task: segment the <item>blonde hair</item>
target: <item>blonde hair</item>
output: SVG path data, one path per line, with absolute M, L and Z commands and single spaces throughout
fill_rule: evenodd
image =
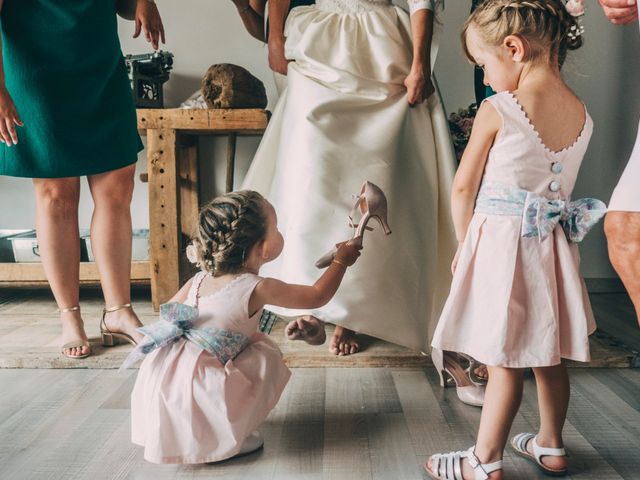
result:
M 559 67 L 563 65 L 569 50 L 576 50 L 582 46 L 583 40 L 581 35 L 574 35 L 580 28 L 577 19 L 568 12 L 562 0 L 484 0 L 465 22 L 461 35 L 464 52 L 470 61 L 475 62 L 468 49 L 466 43 L 468 30 L 472 25 L 487 44 L 495 46 L 501 45 L 505 38 L 510 35 L 520 36 L 526 43 L 529 48 L 528 56 L 525 61 L 534 62 L 544 60 L 551 62 L 556 62 Z
M 230 273 L 236 273 L 244 267 L 245 260 L 252 248 L 265 238 L 267 229 L 267 222 L 264 208 L 265 200 L 263 196 L 254 191 L 245 190 L 224 194 L 214 199 L 200 209 L 198 230 L 191 243 L 195 248 L 195 262 L 204 270 L 215 276 Z

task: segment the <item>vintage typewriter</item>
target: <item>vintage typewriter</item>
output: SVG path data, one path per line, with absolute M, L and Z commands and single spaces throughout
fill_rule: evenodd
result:
M 169 78 L 171 70 L 173 66 L 173 56 L 170 52 L 158 51 L 150 54 L 130 55 L 126 55 L 125 60 L 136 106 L 139 108 L 163 108 L 163 85 Z

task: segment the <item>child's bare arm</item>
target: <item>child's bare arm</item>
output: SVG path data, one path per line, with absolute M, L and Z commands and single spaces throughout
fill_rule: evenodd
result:
M 469 142 L 465 150 L 454 180 L 452 190 L 452 214 L 457 238 L 459 242 L 463 241 L 473 214 L 474 207 L 490 149 L 496 137 L 502 126 L 502 120 L 499 114 L 489 102 L 484 102 L 478 110 Z
M 343 244 L 339 247 L 336 259 L 312 286 L 288 284 L 279 280 L 268 278 L 259 283 L 252 294 L 249 305 L 249 310 L 253 312 L 261 308 L 266 304 L 279 306 L 287 308 L 294 308 L 309 309 L 318 308 L 328 303 L 335 294 L 342 280 L 348 266 L 352 265 L 360 254 L 361 246 L 358 242 Z

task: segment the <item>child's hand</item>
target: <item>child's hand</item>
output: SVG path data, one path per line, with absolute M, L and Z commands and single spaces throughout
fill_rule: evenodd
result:
M 23 122 L 21 121 L 16 109 L 15 105 L 9 93 L 3 84 L 0 87 L 0 141 L 10 147 L 18 143 L 18 138 L 16 130 L 16 126 L 23 126 Z
M 361 254 L 362 244 L 360 240 L 356 239 L 347 242 L 343 242 L 336 245 L 337 249 L 337 252 L 335 256 L 335 260 L 348 266 L 353 265 Z
M 456 252 L 454 256 L 454 258 L 452 262 L 451 269 L 452 274 L 455 274 L 455 272 L 457 268 L 458 263 L 460 254 L 461 253 L 462 243 L 458 243 L 457 251 Z
M 133 38 L 138 38 L 140 34 L 143 30 L 147 41 L 151 43 L 154 50 L 158 49 L 160 40 L 165 44 L 165 34 L 162 20 L 157 7 L 153 0 L 137 0 L 135 19 L 135 31 Z

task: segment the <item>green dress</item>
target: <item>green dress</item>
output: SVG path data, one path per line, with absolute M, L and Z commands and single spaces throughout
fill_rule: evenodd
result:
M 135 108 L 117 33 L 117 20 L 114 0 L 5 0 L 0 14 L 6 87 L 13 99 L 25 127 L 17 127 L 19 144 L 10 148 L 0 143 L 0 175 L 35 178 L 77 177 L 107 172 L 135 163 L 142 146 L 137 130 Z

